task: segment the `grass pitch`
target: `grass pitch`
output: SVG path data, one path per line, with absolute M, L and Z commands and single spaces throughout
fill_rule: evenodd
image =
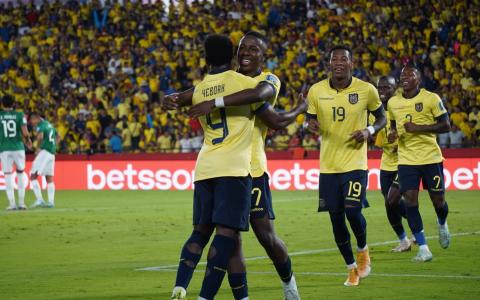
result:
M 168 299 L 175 280 L 175 267 L 168 267 L 177 263 L 181 247 L 191 231 L 192 192 L 89 191 L 58 191 L 56 209 L 39 209 L 22 212 L 0 212 L 0 299 Z M 328 215 L 316 213 L 316 192 L 273 192 L 274 203 L 277 216 L 276 229 L 288 246 L 302 299 L 478 299 L 480 284 L 480 264 L 478 258 L 480 250 L 480 192 L 448 192 L 447 197 L 450 206 L 449 227 L 454 236 L 449 249 L 440 249 L 436 236 L 428 240 L 435 259 L 431 263 L 417 264 L 410 261 L 417 249 L 410 253 L 394 254 L 389 252 L 396 243 L 394 234 L 387 221 L 380 192 L 368 192 L 371 208 L 364 211 L 368 222 L 368 238 L 372 259 L 372 275 L 362 281 L 359 287 L 347 288 L 342 285 L 346 277 L 346 268 L 333 240 Z M 270 261 L 264 258 L 265 253 L 250 231 L 243 236 L 246 257 L 255 259 L 247 261 L 248 276 L 251 299 L 282 299 L 281 284 Z M 426 235 L 437 236 L 434 210 L 424 191 L 420 200 Z M 205 266 L 200 265 L 189 289 L 189 299 L 197 299 Z M 216 299 L 233 299 L 226 279 Z M 140 271 L 139 269 L 159 266 L 155 271 Z M 27 198 L 32 200 L 32 194 L 27 192 Z M 3 190 L 0 199 L 4 200 Z

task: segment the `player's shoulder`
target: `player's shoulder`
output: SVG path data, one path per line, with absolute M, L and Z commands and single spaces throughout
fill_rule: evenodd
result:
M 356 89 L 371 90 L 376 90 L 376 87 L 372 84 L 356 77 L 352 77 L 352 82 L 351 86 Z
M 401 94 L 397 94 L 393 96 L 388 100 L 388 107 L 391 107 L 399 104 L 403 97 L 402 98 Z
M 233 82 L 238 84 L 250 86 L 257 86 L 255 85 L 259 82 L 254 78 L 250 77 L 234 71 L 232 70 L 230 70 L 225 72 L 225 77 L 229 79 L 234 80 Z
M 420 92 L 420 95 L 423 99 L 437 101 L 440 99 L 441 99 L 439 95 L 437 93 L 429 91 L 423 88 L 422 88 Z
M 280 83 L 280 79 L 273 73 L 269 71 L 263 71 L 258 75 L 254 77 L 257 81 L 266 81 L 276 85 L 279 85 Z
M 329 79 L 325 79 L 320 81 L 312 85 L 309 90 L 309 94 L 312 93 L 318 92 L 318 91 L 326 89 L 331 89 L 330 85 L 329 84 Z

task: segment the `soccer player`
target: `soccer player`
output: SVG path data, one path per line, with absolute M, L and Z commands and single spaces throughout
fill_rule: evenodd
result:
M 33 162 L 31 172 L 30 178 L 36 199 L 31 208 L 40 207 L 54 208 L 54 204 L 55 186 L 53 181 L 55 160 L 56 146 L 60 138 L 53 125 L 41 117 L 38 113 L 35 112 L 30 115 L 30 122 L 37 132 L 37 141 L 39 148 L 36 152 L 36 156 Z M 47 184 L 48 203 L 44 202 L 38 178 L 39 175 L 45 177 Z
M 448 213 L 448 205 L 445 199 L 445 191 L 443 169 L 443 156 L 436 139 L 436 134 L 450 131 L 450 124 L 448 114 L 440 98 L 437 94 L 421 89 L 421 74 L 416 67 L 408 65 L 402 71 L 400 77 L 400 83 L 403 89 L 403 94 L 392 97 L 388 104 L 388 112 L 391 122 L 391 132 L 389 136 L 390 143 L 398 138 L 398 157 L 399 161 L 398 174 L 400 190 L 406 202 L 407 217 L 409 225 L 419 246 L 419 250 L 413 261 L 423 262 L 432 260 L 432 254 L 427 245 L 424 235 L 422 219 L 419 210 L 418 200 L 420 179 L 428 191 L 436 211 L 439 233 L 439 243 L 442 248 L 448 248 L 450 241 L 450 235 L 446 221 Z
M 27 127 L 27 121 L 22 112 L 18 112 L 14 110 L 14 98 L 9 95 L 5 95 L 2 99 L 3 109 L 0 113 L 0 157 L 6 184 L 6 192 L 9 203 L 7 210 L 25 210 L 26 208 L 24 200 L 25 196 L 26 181 L 24 177 L 25 161 L 25 150 L 24 143 L 30 149 L 32 144 Z M 18 179 L 18 206 L 17 208 L 14 193 L 13 165 L 15 165 Z
M 299 114 L 304 113 L 307 107 L 305 100 L 300 97 L 300 102 L 291 112 L 279 113 L 273 109 L 280 89 L 280 80 L 273 74 L 269 72 L 262 72 L 263 65 L 268 44 L 267 40 L 261 33 L 251 31 L 247 33 L 240 41 L 237 57 L 240 73 L 253 77 L 258 81 L 258 85 L 253 89 L 249 89 L 224 97 L 223 101 L 225 106 L 232 106 L 246 104 L 263 100 L 269 103 L 268 108 L 256 116 L 252 149 L 251 174 L 253 178 L 253 185 L 251 201 L 250 223 L 259 241 L 271 259 L 283 284 L 285 299 L 289 300 L 300 299 L 286 245 L 275 233 L 273 221 L 275 217 L 273 210 L 268 174 L 266 156 L 264 148 L 267 126 L 276 129 L 282 128 L 294 121 Z M 215 106 L 215 100 L 210 100 L 194 106 L 189 111 L 190 117 L 198 117 L 210 113 Z M 246 279 L 236 282 L 238 277 L 244 277 L 245 268 L 243 259 L 237 274 L 232 274 L 229 269 L 229 280 L 235 295 L 242 291 L 236 287 L 241 283 L 246 284 Z M 177 277 L 176 286 L 186 288 L 189 282 L 179 282 Z
M 331 74 L 328 79 L 323 80 L 313 85 L 308 92 L 308 107 L 307 116 L 311 130 L 321 133 L 322 141 L 320 153 L 319 200 L 319 211 L 328 211 L 332 225 L 335 240 L 349 270 L 349 275 L 344 284 L 348 286 L 355 286 L 359 284 L 359 279 L 368 276 L 371 269 L 369 252 L 367 242 L 366 221 L 361 211 L 362 206 L 367 206 L 366 196 L 367 176 L 367 139 L 386 125 L 385 113 L 376 88 L 372 85 L 352 76 L 353 64 L 352 51 L 348 47 L 341 45 L 332 48 L 329 53 L 330 62 L 329 67 Z M 356 263 L 350 243 L 350 235 L 346 224 L 345 217 L 347 218 L 357 241 L 357 261 Z M 367 126 L 368 111 L 376 117 L 373 126 Z
M 377 133 L 376 141 L 376 145 L 383 149 L 380 170 L 380 177 L 381 191 L 385 200 L 385 204 L 388 220 L 399 239 L 399 245 L 392 249 L 392 252 L 403 252 L 411 250 L 411 241 L 408 239 L 402 223 L 402 217 L 406 218 L 406 209 L 404 201 L 402 200 L 399 188 L 397 171 L 398 167 L 398 145 L 396 141 L 392 143 L 388 143 L 388 135 L 390 128 L 389 119 L 387 114 L 387 123 L 386 127 Z M 394 96 L 396 89 L 396 83 L 394 78 L 390 76 L 381 76 L 378 82 L 377 87 L 384 109 L 387 109 L 388 101 Z
M 195 171 L 194 206 L 193 218 L 194 230 L 182 249 L 179 274 L 191 277 L 192 273 L 182 271 L 186 268 L 191 269 L 197 264 L 214 228 L 216 232 L 209 250 L 206 271 L 201 290 L 199 299 L 213 299 L 221 285 L 232 256 L 242 251 L 239 241 L 240 231 L 248 230 L 248 219 L 250 207 L 250 196 L 252 185 L 250 174 L 251 146 L 254 122 L 254 115 L 267 107 L 264 103 L 253 106 L 222 107 L 205 116 L 199 118 L 205 136 L 204 143 L 198 156 Z M 197 104 L 214 98 L 228 95 L 244 89 L 255 87 L 258 81 L 230 70 L 233 56 L 233 46 L 228 37 L 220 35 L 210 35 L 205 42 L 206 61 L 210 70 L 207 76 L 196 86 L 192 99 L 192 104 Z M 172 299 L 184 299 L 186 293 L 184 289 L 175 289 Z M 249 299 L 248 294 L 242 298 Z

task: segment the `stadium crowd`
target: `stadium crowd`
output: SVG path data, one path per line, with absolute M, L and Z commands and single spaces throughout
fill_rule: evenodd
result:
M 200 81 L 205 71 L 205 62 L 200 51 L 203 40 L 211 32 L 228 34 L 236 45 L 246 31 L 255 30 L 265 33 L 271 42 L 265 68 L 274 72 L 282 81 L 277 109 L 289 110 L 294 103 L 296 95 L 327 76 L 326 54 L 331 45 L 344 42 L 353 49 L 355 62 L 354 76 L 373 83 L 382 75 L 398 76 L 404 63 L 414 62 L 422 69 L 425 89 L 439 93 L 448 109 L 453 125 L 453 131 L 438 137 L 443 148 L 480 145 L 480 127 L 480 4 L 478 0 L 464 1 L 439 1 L 419 0 L 397 1 L 374 0 L 262 1 L 195 1 L 189 6 L 183 2 L 166 8 L 161 1 L 146 5 L 126 1 L 123 5 L 108 0 L 103 7 L 99 2 L 73 1 L 63 3 L 55 2 L 37 7 L 30 5 L 15 7 L 10 4 L 0 5 L 0 94 L 13 94 L 18 104 L 17 108 L 26 112 L 39 111 L 56 126 L 61 138 L 60 153 L 126 152 L 190 152 L 201 148 L 203 137 L 199 122 L 183 113 L 161 110 L 161 102 L 164 95 L 191 87 Z M 268 133 L 267 148 L 280 150 L 297 147 L 313 150 L 319 148 L 319 138 L 303 129 L 304 118 L 300 118 L 285 130 Z

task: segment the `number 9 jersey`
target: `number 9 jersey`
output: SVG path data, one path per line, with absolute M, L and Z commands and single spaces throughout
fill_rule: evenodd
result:
M 27 123 L 23 113 L 11 110 L 9 111 L 0 111 L 0 152 L 7 151 L 14 151 L 25 150 L 22 138 L 22 131 L 21 127 L 27 125 Z
M 314 118 L 318 120 L 320 132 L 319 132 L 322 137 L 320 151 L 320 173 L 343 173 L 355 170 L 367 170 L 367 142 L 360 144 L 350 137 L 354 131 L 367 128 L 368 115 L 368 111 L 376 111 L 382 104 L 379 98 L 378 92 L 374 86 L 352 76 L 352 81 L 347 88 L 340 90 L 331 87 L 329 79 L 326 79 L 315 84 L 309 90 L 307 99 L 309 104 L 307 115 L 308 118 Z
M 197 159 L 195 170 L 195 182 L 205 179 L 223 177 L 241 177 L 248 176 L 250 172 L 251 151 L 254 121 L 254 114 L 264 110 L 269 103 L 261 102 L 251 105 L 235 106 L 220 108 L 215 108 L 211 113 L 198 118 L 204 131 L 204 142 Z M 250 88 L 255 88 L 259 81 L 230 70 L 226 70 L 222 73 L 208 74 L 195 88 L 192 100 L 193 105 L 206 101 L 225 96 Z

